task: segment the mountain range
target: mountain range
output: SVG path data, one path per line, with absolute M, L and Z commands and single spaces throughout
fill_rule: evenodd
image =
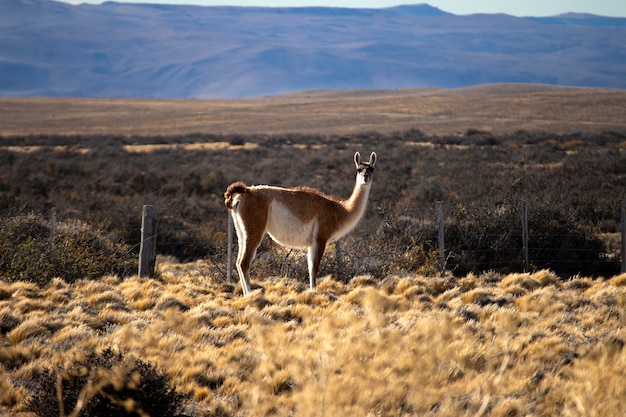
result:
M 317 7 L 281 8 L 139 4 L 108 2 L 98 5 L 72 5 L 51 0 L 1 0 L 0 5 L 0 96 L 183 98 L 233 98 L 263 96 L 313 89 L 391 89 L 409 87 L 437 87 L 452 88 L 491 83 L 532 83 L 625 89 L 626 85 L 626 18 L 614 18 L 583 14 L 570 14 L 548 17 L 517 17 L 501 14 L 454 15 L 426 4 L 406 5 L 380 9 Z

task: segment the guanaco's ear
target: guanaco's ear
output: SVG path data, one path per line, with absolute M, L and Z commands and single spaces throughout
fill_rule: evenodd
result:
M 372 152 L 370 156 L 369 165 L 369 166 L 373 168 L 375 166 L 377 158 L 377 156 L 375 152 Z
M 357 169 L 358 169 L 361 163 L 361 157 L 359 152 L 357 151 L 354 156 L 354 161 Z

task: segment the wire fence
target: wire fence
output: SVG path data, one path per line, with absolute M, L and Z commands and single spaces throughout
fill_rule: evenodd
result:
M 442 202 L 436 202 L 435 209 L 436 225 L 429 222 L 418 222 L 410 227 L 389 227 L 391 220 L 379 226 L 376 234 L 369 234 L 365 237 L 348 237 L 328 248 L 323 260 L 321 274 L 330 274 L 347 279 L 359 274 L 370 274 L 383 277 L 389 274 L 415 271 L 432 274 L 462 274 L 492 270 L 500 272 L 527 272 L 540 269 L 550 269 L 563 275 L 608 275 L 612 273 L 626 272 L 626 212 L 624 200 L 620 204 L 620 230 L 607 238 L 600 238 L 599 234 L 569 233 L 559 229 L 551 233 L 545 233 L 535 224 L 529 223 L 528 212 L 533 209 L 523 200 L 521 216 L 509 230 L 498 229 L 495 233 L 486 228 L 477 226 L 466 227 L 443 216 L 444 206 Z M 214 240 L 192 239 L 170 241 L 159 239 L 156 231 L 156 253 L 168 253 L 171 247 L 182 244 L 207 248 L 204 257 L 219 274 L 229 281 L 238 280 L 233 275 L 233 264 L 236 253 L 236 239 L 232 222 L 224 210 L 212 213 L 228 224 L 223 242 L 216 244 Z M 306 276 L 306 253 L 282 248 L 268 240 L 260 250 L 252 269 L 264 274 Z M 142 236 L 141 242 L 148 242 L 151 236 Z M 145 264 L 151 264 L 149 260 L 139 261 Z

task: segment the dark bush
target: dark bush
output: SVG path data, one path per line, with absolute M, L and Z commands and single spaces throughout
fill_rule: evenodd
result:
M 453 271 L 455 275 L 462 276 L 470 272 L 480 272 L 492 270 L 502 273 L 518 272 L 523 269 L 523 251 L 521 210 L 518 206 L 503 205 L 498 207 L 490 206 L 457 211 L 455 222 L 449 221 L 445 227 L 445 247 L 449 256 L 447 268 Z M 549 269 L 562 276 L 569 277 L 580 273 L 598 276 L 609 276 L 620 272 L 618 263 L 607 260 L 605 243 L 592 231 L 576 223 L 563 212 L 536 205 L 529 209 L 529 256 L 532 269 Z M 435 224 L 417 231 L 417 237 L 423 244 L 423 250 L 428 251 L 437 249 L 437 230 Z
M 159 253 L 174 256 L 183 261 L 191 260 L 205 257 L 216 252 L 208 238 L 200 233 L 197 229 L 190 226 L 177 217 L 164 215 L 159 221 L 157 235 L 157 248 Z
M 109 274 L 124 276 L 132 274 L 136 269 L 136 261 L 126 246 L 115 242 L 102 231 L 95 229 L 80 221 L 65 221 L 56 224 L 54 236 L 51 236 L 50 223 L 41 216 L 32 213 L 30 214 L 0 218 L 0 274 L 4 280 L 11 282 L 20 280 L 34 282 L 43 286 L 53 278 L 58 277 L 70 283 L 82 278 L 93 279 Z
M 532 266 L 536 269 L 549 269 L 560 275 L 569 277 L 579 274 L 598 276 L 611 276 L 619 273 L 619 262 L 607 259 L 607 249 L 605 244 L 598 235 L 596 230 L 576 223 L 565 215 L 545 209 L 532 215 L 529 214 L 529 256 Z
M 61 415 L 68 415 L 78 408 L 80 417 L 105 417 L 132 416 L 171 417 L 177 415 L 181 408 L 183 397 L 172 388 L 166 374 L 159 371 L 151 365 L 138 359 L 128 359 L 108 349 L 99 354 L 92 353 L 86 359 L 75 362 L 66 367 L 58 367 L 52 370 L 46 368 L 39 378 L 37 391 L 26 403 L 27 410 L 41 417 L 57 417 Z M 58 404 L 61 397 L 63 404 Z

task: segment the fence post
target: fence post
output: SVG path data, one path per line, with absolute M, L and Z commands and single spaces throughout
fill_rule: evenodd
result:
M 141 236 L 141 242 L 139 260 L 139 269 L 138 274 L 140 278 L 147 277 L 154 277 L 156 258 L 156 242 L 157 220 L 157 216 L 155 207 L 150 205 L 144 205 L 143 207 Z
M 50 231 L 50 251 L 52 251 L 53 250 L 55 234 L 55 230 L 57 217 L 57 210 L 54 206 L 51 210 Z
M 529 239 L 528 226 L 528 208 L 527 201 L 523 199 L 522 204 L 522 236 L 523 244 L 524 266 L 524 272 L 528 273 L 530 269 L 529 266 L 529 252 L 528 243 Z
M 232 253 L 233 240 L 234 224 L 233 219 L 231 215 L 230 211 L 228 211 L 228 229 L 227 264 L 227 280 L 230 284 L 232 281 L 233 266 Z
M 438 246 L 440 254 L 440 274 L 442 278 L 445 274 L 446 259 L 445 255 L 444 232 L 444 224 L 442 202 L 437 200 L 436 205 L 437 216 L 438 230 Z
M 626 274 L 626 201 L 622 199 L 621 204 L 621 272 Z

